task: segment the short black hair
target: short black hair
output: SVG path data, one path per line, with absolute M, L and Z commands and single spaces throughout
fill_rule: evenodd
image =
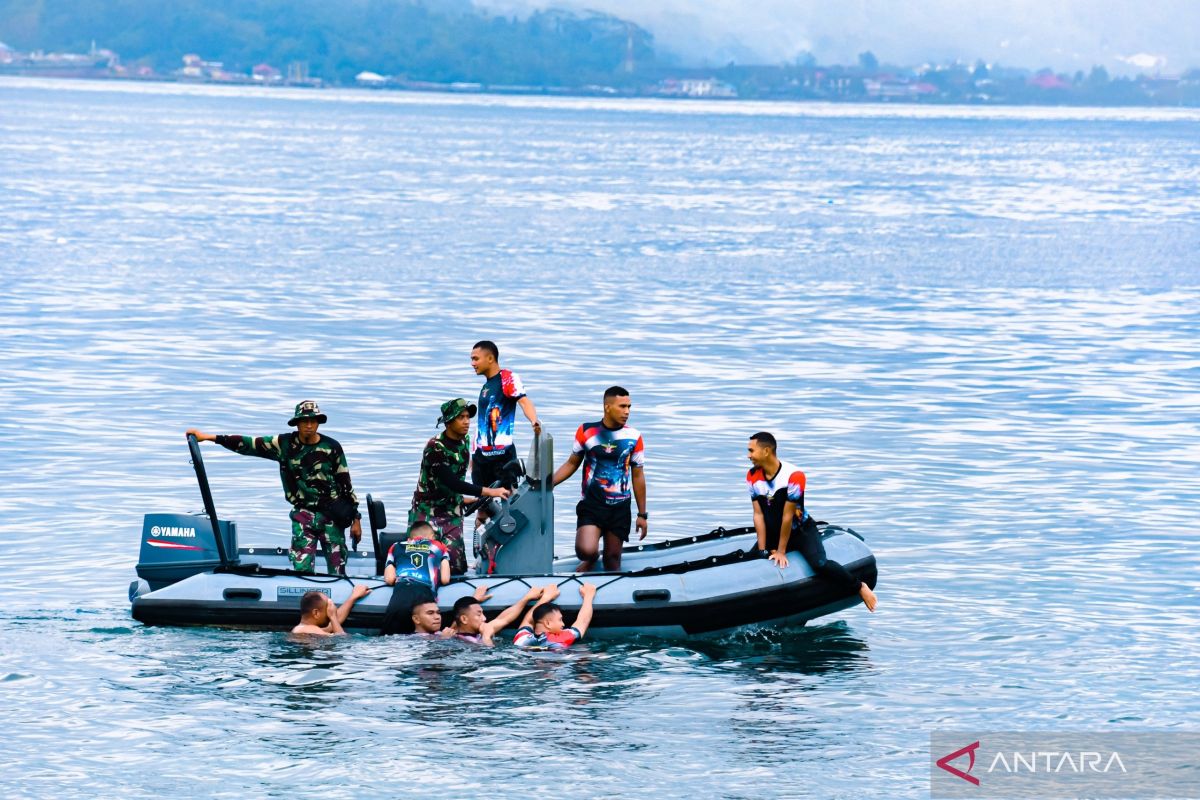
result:
M 605 390 L 604 397 L 605 402 L 614 397 L 626 397 L 630 395 L 629 391 L 620 386 L 612 386 Z
M 315 591 L 309 591 L 302 596 L 300 603 L 302 615 L 308 615 L 319 608 L 325 606 L 327 602 L 326 596 L 323 592 Z
M 493 342 L 489 340 L 481 340 L 474 345 L 472 349 L 479 349 L 487 351 L 491 353 L 493 357 L 499 360 L 499 351 L 497 345 Z
M 427 528 L 431 531 L 435 530 L 433 527 L 428 521 L 420 520 L 413 523 L 409 529 L 408 534 L 410 537 L 416 531 Z
M 552 602 L 540 605 L 533 609 L 532 620 L 535 625 L 541 621 L 550 614 L 556 611 L 561 613 L 561 608 L 556 604 Z
M 768 432 L 758 432 L 751 435 L 750 439 L 759 443 L 760 445 L 768 447 L 773 451 L 777 450 L 777 442 L 774 436 Z
M 473 605 L 481 605 L 480 601 L 473 596 L 465 596 L 458 599 L 454 604 L 452 610 L 452 618 L 456 622 L 462 614 Z

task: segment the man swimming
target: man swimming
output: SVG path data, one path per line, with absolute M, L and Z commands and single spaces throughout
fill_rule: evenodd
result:
M 514 638 L 514 645 L 526 649 L 565 650 L 583 638 L 590 624 L 593 613 L 593 601 L 598 588 L 594 584 L 582 583 L 579 590 L 582 600 L 580 609 L 572 626 L 565 627 L 561 608 L 552 602 L 559 594 L 557 586 L 547 587 L 538 603 L 527 612 Z
M 436 601 L 428 600 L 415 604 L 411 610 L 411 621 L 415 635 L 427 638 L 434 638 L 440 633 L 442 626 L 442 616 Z
M 477 589 L 475 596 L 461 597 L 453 606 L 451 625 L 440 633 L 443 638 L 453 638 L 466 642 L 494 646 L 494 635 L 516 620 L 530 601 L 542 597 L 544 591 L 557 588 L 552 585 L 548 587 L 530 587 L 523 597 L 500 613 L 495 619 L 488 621 L 483 611 L 481 602 L 491 596 L 483 593 L 484 588 Z

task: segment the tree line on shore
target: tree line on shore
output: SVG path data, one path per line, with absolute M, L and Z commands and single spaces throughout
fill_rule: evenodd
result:
M 867 51 L 852 65 L 821 65 L 809 54 L 785 64 L 685 67 L 656 52 L 652 35 L 632 22 L 596 12 L 540 11 L 521 18 L 490 14 L 463 0 L 141 0 L 0 0 L 0 41 L 16 49 L 86 52 L 98 45 L 119 54 L 125 65 L 139 67 L 147 74 L 170 76 L 179 70 L 183 55 L 196 54 L 229 72 L 247 75 L 256 65 L 303 65 L 303 74 L 327 83 L 349 85 L 366 70 L 387 77 L 389 85 L 405 87 L 457 84 L 564 90 L 602 89 L 613 94 L 675 94 L 685 96 L 923 102 L 1096 104 L 1101 105 L 1200 105 L 1200 68 L 1175 76 L 1111 77 L 1103 66 L 1071 75 L 975 63 L 912 67 L 885 65 Z
M 120 54 L 123 60 L 166 74 L 179 67 L 184 54 L 195 53 L 232 71 L 246 72 L 259 63 L 282 65 L 305 61 L 308 73 L 332 83 L 351 83 L 363 69 L 425 81 L 568 86 L 592 84 L 627 85 L 636 78 L 629 65 L 653 60 L 652 37 L 641 28 L 608 15 L 545 11 L 522 19 L 489 15 L 475 9 L 468 0 L 441 0 L 430 4 L 405 0 L 157 0 L 0 0 L 0 40 L 15 49 L 87 52 L 93 43 Z

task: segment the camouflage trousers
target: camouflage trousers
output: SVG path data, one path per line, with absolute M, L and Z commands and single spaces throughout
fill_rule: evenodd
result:
M 318 544 L 324 551 L 329 574 L 344 574 L 348 554 L 345 531 L 338 528 L 322 514 L 306 509 L 294 508 L 289 515 L 292 521 L 292 538 L 289 556 L 293 569 L 300 572 L 314 572 Z
M 467 565 L 463 533 L 463 517 L 459 514 L 421 507 L 410 509 L 408 520 L 409 529 L 416 522 L 425 521 L 433 527 L 435 534 L 434 538 L 446 546 L 450 553 L 451 571 L 453 575 L 461 575 L 467 573 Z

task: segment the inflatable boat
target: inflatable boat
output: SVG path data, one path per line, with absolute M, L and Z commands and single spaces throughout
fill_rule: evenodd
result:
M 553 471 L 553 439 L 546 432 L 536 438 L 528 459 L 509 474 L 513 495 L 506 501 L 492 500 L 491 516 L 475 544 L 478 559 L 473 573 L 457 577 L 438 591 L 439 606 L 447 614 L 456 600 L 482 587 L 491 597 L 482 604 L 489 619 L 519 599 L 529 587 L 557 583 L 561 593 L 558 603 L 570 619 L 581 603 L 578 587 L 584 580 L 598 586 L 589 637 L 644 635 L 679 638 L 721 633 L 748 626 L 793 626 L 858 605 L 862 601 L 816 576 L 797 552 L 782 570 L 757 550 L 753 528 L 720 529 L 680 539 L 624 547 L 621 571 L 576 574 L 577 558 L 554 558 L 553 499 L 549 479 Z M 144 515 L 137 579 L 129 587 L 133 618 L 149 625 L 200 625 L 270 629 L 288 629 L 299 620 L 299 599 L 310 590 L 321 591 L 340 605 L 358 583 L 374 590 L 356 603 L 344 627 L 357 632 L 378 633 L 392 592 L 381 578 L 387 549 L 404 535 L 388 531 L 383 502 L 366 497 L 373 552 L 351 552 L 346 576 L 292 571 L 286 547 L 239 547 L 236 522 L 218 519 L 197 441 L 187 437 L 205 508 L 204 515 L 155 513 Z M 861 536 L 851 529 L 820 523 L 826 554 L 874 589 L 877 577 L 876 560 Z

